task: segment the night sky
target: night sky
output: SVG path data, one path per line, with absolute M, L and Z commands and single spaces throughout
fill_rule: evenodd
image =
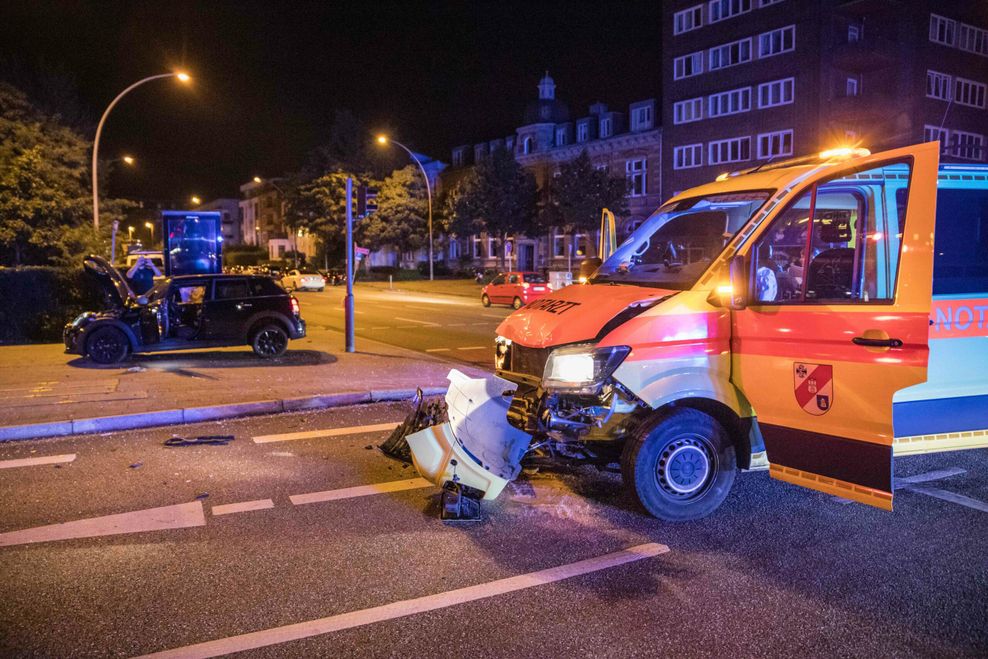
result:
M 576 2 L 166 2 L 54 2 L 6 0 L 0 14 L 0 78 L 40 87 L 70 81 L 84 120 L 93 128 L 106 105 L 125 86 L 145 76 L 183 67 L 196 78 L 190 90 L 171 80 L 152 82 L 127 96 L 113 111 L 101 142 L 101 157 L 133 153 L 141 163 L 135 171 L 116 171 L 110 182 L 110 195 L 146 199 L 183 199 L 194 193 L 206 198 L 239 195 L 238 186 L 255 175 L 274 176 L 299 168 L 309 150 L 324 141 L 334 108 L 347 108 L 372 127 L 386 129 L 410 147 L 448 162 L 451 146 L 507 135 L 519 124 L 525 104 L 537 96 L 536 82 L 547 68 L 557 82 L 557 97 L 569 103 L 573 115 L 583 115 L 588 104 L 599 99 L 620 110 L 630 101 L 658 96 L 660 89 L 660 3 Z

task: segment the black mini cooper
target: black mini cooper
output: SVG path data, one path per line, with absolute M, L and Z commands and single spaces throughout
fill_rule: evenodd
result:
M 289 340 L 305 337 L 306 325 L 301 317 L 298 301 L 269 276 L 219 274 L 176 276 L 159 280 L 146 295 L 135 296 L 122 275 L 102 257 L 90 256 L 84 260 L 85 270 L 98 281 L 104 293 L 106 307 L 103 311 L 83 313 L 66 326 L 63 334 L 66 352 L 86 356 L 100 364 L 120 363 L 131 354 L 175 350 L 250 345 L 257 356 L 265 358 L 278 357 L 286 352 Z

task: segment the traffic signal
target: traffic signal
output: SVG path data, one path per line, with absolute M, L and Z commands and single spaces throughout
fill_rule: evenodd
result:
M 356 214 L 358 218 L 363 218 L 377 210 L 377 205 L 376 198 L 378 190 L 365 184 L 361 184 L 358 187 L 356 198 L 357 210 Z

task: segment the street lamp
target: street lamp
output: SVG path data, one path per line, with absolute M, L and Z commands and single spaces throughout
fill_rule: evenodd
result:
M 201 198 L 195 195 L 191 196 L 191 203 L 194 205 L 200 205 L 201 203 Z
M 428 247 L 429 263 L 429 277 L 430 281 L 434 280 L 433 263 L 433 218 L 431 188 L 429 178 L 421 162 L 415 154 L 407 147 L 399 142 L 384 135 L 379 135 L 376 141 L 382 145 L 393 144 L 404 150 L 415 162 L 418 166 L 424 179 L 427 190 L 428 206 L 428 225 L 429 243 Z
M 130 224 L 127 228 L 128 232 L 128 238 L 129 242 L 133 242 L 133 236 L 135 229 L 135 227 L 131 225 Z
M 150 244 L 153 245 L 154 241 L 154 226 L 152 222 L 145 222 L 144 226 L 150 230 Z
M 126 164 L 130 166 L 133 166 L 136 162 L 134 157 L 127 155 L 126 155 L 122 157 L 122 161 Z
M 147 77 L 134 83 L 119 93 L 107 107 L 102 116 L 98 125 L 93 145 L 92 166 L 93 217 L 94 229 L 99 229 L 98 175 L 98 155 L 99 143 L 103 127 L 110 112 L 113 108 L 128 92 L 145 83 L 157 79 L 174 77 L 183 83 L 189 83 L 192 78 L 185 72 L 172 72 Z

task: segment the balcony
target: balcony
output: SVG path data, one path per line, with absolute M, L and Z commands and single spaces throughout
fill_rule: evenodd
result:
M 877 71 L 896 65 L 899 60 L 897 44 L 890 40 L 882 37 L 872 37 L 866 36 L 858 41 L 841 43 L 832 47 L 831 52 L 832 63 L 836 68 L 853 73 L 861 73 Z

